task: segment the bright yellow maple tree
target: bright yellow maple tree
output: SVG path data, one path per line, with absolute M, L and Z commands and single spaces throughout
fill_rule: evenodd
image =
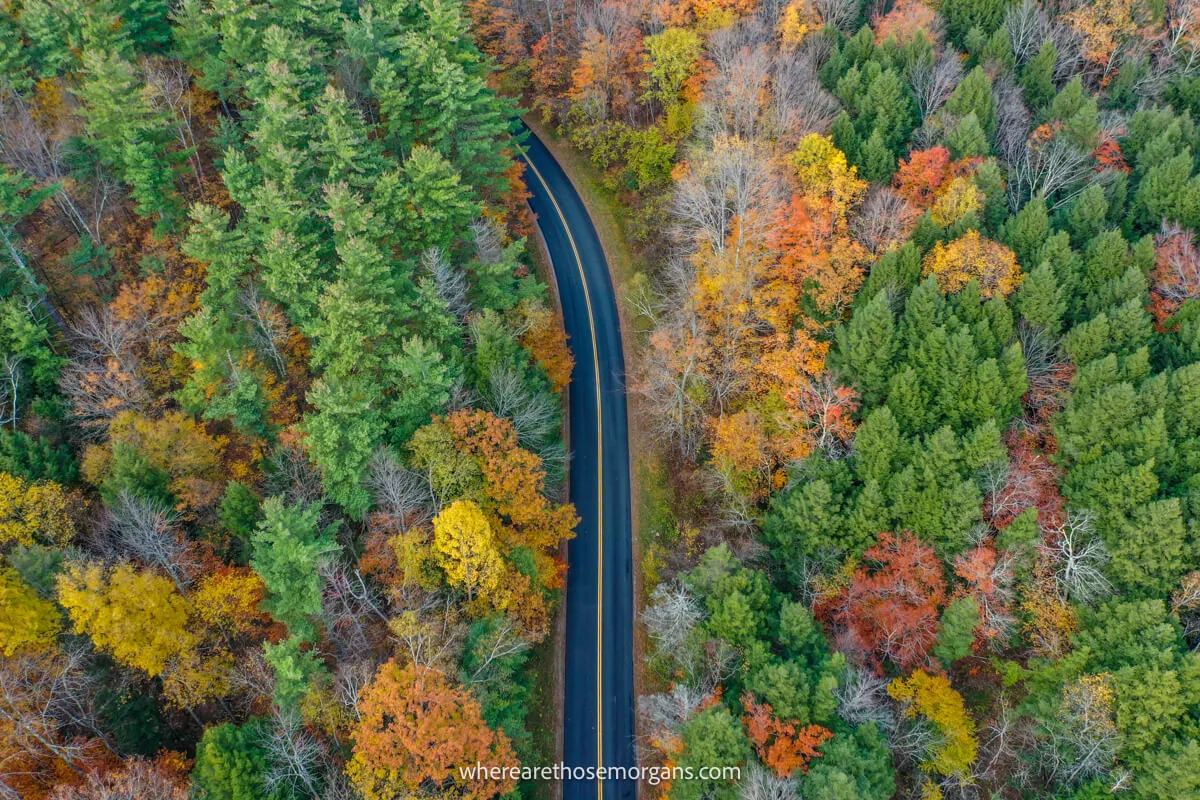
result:
M 87 634 L 98 649 L 108 652 L 120 663 L 140 669 L 152 677 L 160 675 L 173 662 L 193 650 L 199 641 L 188 628 L 189 606 L 169 579 L 150 570 L 138 570 L 128 563 L 107 569 L 93 563 L 70 565 L 58 579 L 59 602 L 68 612 L 75 632 Z
M 67 512 L 66 494 L 60 485 L 53 482 L 34 482 L 0 471 L 0 544 L 30 545 L 36 542 L 45 544 L 64 545 L 74 536 L 74 526 Z
M 61 628 L 60 612 L 53 603 L 43 599 L 21 579 L 20 575 L 13 569 L 3 567 L 0 571 L 0 651 L 6 657 L 10 657 L 19 650 L 52 645 Z
M 933 675 L 917 669 L 907 678 L 897 678 L 888 685 L 888 694 L 904 706 L 904 715 L 910 718 L 923 717 L 934 725 L 943 740 L 920 767 L 925 771 L 947 776 L 955 775 L 968 776 L 971 763 L 975 762 L 978 746 L 975 734 L 975 723 L 967 711 L 961 695 L 953 689 L 948 678 L 941 675 Z
M 450 585 L 463 589 L 470 600 L 494 592 L 500 584 L 505 571 L 505 566 L 487 518 L 477 503 L 469 500 L 458 500 L 447 506 L 434 520 L 434 551 Z

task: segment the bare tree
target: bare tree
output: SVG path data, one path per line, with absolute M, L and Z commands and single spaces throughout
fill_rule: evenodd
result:
M 869 721 L 875 723 L 881 730 L 890 731 L 895 727 L 896 717 L 886 691 L 888 683 L 887 679 L 862 667 L 852 667 L 847 670 L 845 683 L 835 690 L 839 715 L 852 724 L 861 724 Z
M 531 391 L 520 373 L 507 366 L 499 366 L 491 371 L 484 393 L 485 407 L 497 416 L 510 419 L 516 431 L 520 445 L 539 453 L 542 446 L 552 439 L 557 431 L 561 416 L 561 409 L 550 394 Z
M 739 791 L 739 800 L 798 800 L 799 794 L 796 780 L 789 776 L 780 777 L 758 763 L 752 761 L 747 767 Z
M 816 0 L 815 5 L 822 21 L 826 24 L 834 26 L 846 33 L 853 33 L 853 27 L 858 19 L 861 3 L 856 0 Z
M 657 438 L 677 446 L 684 455 L 690 457 L 697 453 L 703 430 L 703 408 L 698 400 L 709 381 L 702 364 L 703 336 L 698 317 L 686 291 L 676 291 L 671 296 L 679 302 L 664 301 L 670 311 L 658 320 L 643 358 L 637 388 L 646 401 Z M 679 266 L 681 259 L 675 259 L 671 263 Z
M 138 758 L 127 758 L 116 768 L 103 772 L 91 772 L 82 784 L 60 785 L 49 795 L 49 800 L 188 800 L 189 796 L 187 782 L 179 776 L 172 774 L 157 764 Z
M 906 238 L 917 217 L 916 210 L 903 198 L 888 186 L 875 186 L 869 191 L 858 213 L 851 219 L 851 229 L 858 241 L 874 254 L 881 254 Z
M 149 319 L 144 315 L 131 318 L 117 317 L 108 306 L 102 309 L 84 309 L 69 330 L 70 359 L 60 378 L 60 386 L 73 407 L 77 422 L 90 437 L 102 436 L 112 418 L 125 411 L 145 412 L 151 402 L 150 395 L 140 375 L 136 346 L 140 338 L 150 331 Z
M 159 57 L 145 59 L 142 66 L 145 83 L 151 90 L 150 95 L 152 103 L 165 111 L 173 122 L 181 149 L 189 153 L 189 160 L 198 185 L 203 183 L 204 175 L 203 166 L 198 153 L 198 145 L 194 132 L 193 103 L 189 90 L 191 81 L 186 67 L 181 61 Z
M 79 234 L 85 234 L 96 242 L 102 241 L 100 223 L 113 187 L 110 182 L 102 181 L 94 189 L 95 215 L 90 221 L 68 190 L 73 183 L 66 163 L 73 154 L 75 130 L 71 114 L 59 114 L 49 121 L 35 116 L 26 99 L 16 92 L 0 92 L 0 154 L 5 162 L 35 178 L 41 183 L 55 185 L 54 201 Z
M 503 254 L 503 242 L 501 229 L 491 220 L 484 218 L 480 218 L 469 224 L 477 260 L 484 265 L 489 265 L 497 263 Z
M 28 760 L 13 757 L 21 752 L 31 760 L 57 759 L 76 774 L 83 776 L 89 763 L 107 746 L 90 702 L 95 689 L 85 670 L 86 655 L 83 649 L 71 646 L 65 649 L 35 652 L 21 651 L 0 660 L 0 725 L 17 752 L 0 759 L 0 797 L 18 800 L 21 796 L 12 785 L 27 774 Z
M 462 323 L 466 320 L 472 308 L 468 299 L 468 284 L 465 272 L 454 267 L 441 249 L 436 247 L 427 249 L 422 256 L 422 267 L 432 278 L 439 295 L 445 303 L 448 310 Z
M 993 96 L 997 114 L 996 141 L 997 151 L 1003 159 L 1010 163 L 1017 161 L 1026 150 L 1028 137 L 1032 126 L 1032 116 L 1025 103 L 1022 91 L 1007 73 L 995 78 L 993 85 Z
M 266 495 L 283 495 L 288 505 L 324 503 L 324 490 L 320 474 L 301 447 L 286 445 L 277 448 L 272 454 L 270 461 L 271 469 L 267 470 Z
M 775 52 L 772 68 L 772 103 L 770 108 L 772 132 L 784 146 L 794 143 L 809 132 L 825 133 L 841 109 L 835 98 L 823 88 L 817 76 L 817 66 L 814 56 L 808 48 L 795 53 Z
M 1008 779 L 1020 787 L 1026 785 L 1031 777 L 1029 764 L 1021 755 L 1034 747 L 1028 720 L 1001 696 L 998 711 L 980 728 L 978 756 L 974 769 L 976 777 L 990 781 Z
M 738 137 L 748 141 L 765 137 L 762 97 L 768 92 L 772 59 L 771 48 L 764 42 L 750 41 L 750 27 L 745 25 L 725 27 L 713 33 L 710 42 L 709 56 L 714 66 L 713 75 L 705 89 L 703 109 L 705 113 L 703 127 L 714 137 Z
M 1112 586 L 1101 570 L 1110 558 L 1102 540 L 1095 534 L 1094 517 L 1090 511 L 1078 511 L 1069 513 L 1063 524 L 1051 532 L 1047 546 L 1053 559 L 1056 588 L 1061 597 L 1088 604 L 1112 592 Z
M 278 793 L 283 796 L 323 797 L 322 762 L 329 758 L 325 746 L 301 722 L 296 714 L 276 711 L 271 732 L 264 742 L 268 767 L 264 778 L 265 788 L 273 794 Z
M 668 692 L 644 695 L 638 698 L 638 712 L 642 722 L 641 729 L 648 738 L 662 740 L 678 734 L 684 723 L 692 717 L 710 697 L 710 691 L 698 689 L 683 683 L 675 683 Z
M 25 359 L 22 355 L 6 352 L 0 360 L 0 425 L 11 425 L 15 431 L 19 422 L 18 413 L 21 396 L 20 392 L 23 372 L 22 365 Z
M 191 544 L 180 530 L 178 516 L 166 503 L 137 495 L 123 488 L 118 494 L 98 530 L 97 548 L 109 558 L 135 558 L 164 572 L 171 578 L 180 592 L 186 596 L 187 588 L 200 566 Z
M 1005 16 L 1005 27 L 1008 33 L 1013 53 L 1017 64 L 1023 65 L 1036 55 L 1050 35 L 1051 23 L 1048 15 L 1035 0 L 1024 0 L 1019 4 L 1010 5 Z
M 457 657 L 466 634 L 466 626 L 461 618 L 456 601 L 449 594 L 429 593 L 422 598 L 419 606 L 405 610 L 391 620 L 389 627 L 394 638 L 404 650 L 414 665 L 444 669 Z
M 908 70 L 909 79 L 922 121 L 929 119 L 947 101 L 962 78 L 962 67 L 956 53 L 950 48 L 936 57 L 932 54 L 926 53 Z
M 698 601 L 689 589 L 680 582 L 665 582 L 659 584 L 651 595 L 650 602 L 643 612 L 641 618 L 658 650 L 682 660 L 686 653 L 686 648 L 694 631 L 703 618 L 703 613 Z
M 239 295 L 240 305 L 238 318 L 249 325 L 251 333 L 251 340 L 257 350 L 267 358 L 280 378 L 286 378 L 287 374 L 286 363 L 281 351 L 289 337 L 289 324 L 281 309 L 275 304 L 261 296 L 257 283 L 252 280 L 242 290 Z
M 340 660 L 333 675 L 335 696 L 351 716 L 357 721 L 360 717 L 358 709 L 362 693 L 371 682 L 377 668 L 374 659 L 361 659 Z
M 1112 704 L 1111 676 L 1093 675 L 1084 677 L 1064 687 L 1062 703 L 1055 718 L 1045 725 L 1043 731 L 1046 735 L 1045 745 L 1039 750 L 1039 761 L 1052 781 L 1071 786 L 1075 786 L 1093 778 L 1107 776 L 1113 769 L 1120 740 Z
M 1083 71 L 1085 66 L 1084 51 L 1084 42 L 1082 34 L 1071 25 L 1055 21 L 1051 26 L 1050 37 L 1054 44 L 1057 52 L 1057 59 L 1054 71 L 1054 81 L 1060 85 L 1069 81 L 1077 74 Z
M 431 520 L 434 501 L 428 482 L 420 473 L 404 466 L 390 449 L 381 446 L 374 454 L 368 468 L 367 485 L 375 498 L 376 514 L 384 518 L 388 526 L 403 532 L 415 525 L 421 525 Z
M 1062 136 L 1056 135 L 1047 142 L 1030 141 L 1015 160 L 1009 163 L 1009 180 L 1007 191 L 1010 208 L 1015 212 L 1035 195 L 1041 194 L 1049 200 L 1052 209 L 1057 209 L 1072 200 L 1085 188 L 1092 173 L 1092 162 L 1089 154 Z
M 332 558 L 320 566 L 319 571 L 324 581 L 322 591 L 322 612 L 329 626 L 330 637 L 339 654 L 351 654 L 369 651 L 379 639 L 378 629 L 389 622 L 386 602 L 374 588 L 365 579 L 357 568 L 350 567 Z

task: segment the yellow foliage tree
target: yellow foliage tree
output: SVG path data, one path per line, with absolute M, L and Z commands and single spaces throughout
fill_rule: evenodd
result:
M 269 617 L 259 609 L 267 591 L 261 577 L 248 568 L 231 568 L 227 567 L 205 576 L 196 588 L 193 600 L 198 616 L 205 625 L 231 635 L 243 635 L 251 633 L 270 622 Z
M 123 412 L 113 419 L 109 428 L 109 442 L 103 446 L 93 446 L 86 451 L 82 464 L 84 476 L 91 482 L 98 485 L 106 478 L 112 467 L 114 445 L 121 444 L 133 449 L 152 466 L 170 476 L 170 491 L 185 509 L 195 510 L 216 507 L 229 476 L 229 466 L 221 459 L 228 441 L 224 438 L 210 436 L 203 426 L 182 412 L 170 412 L 156 419 L 129 412 Z
M 61 628 L 59 612 L 54 604 L 39 597 L 37 593 L 23 581 L 15 570 L 5 568 L 0 570 L 0 650 L 6 658 L 13 656 L 19 649 L 49 646 L 53 643 Z
M 70 541 L 74 534 L 74 526 L 67 512 L 66 496 L 62 486 L 53 482 L 31 482 L 0 471 L 0 545 L 8 544 L 29 545 L 36 542 L 45 544 L 62 545 Z
M 811 0 L 791 0 L 782 12 L 777 28 L 782 43 L 785 47 L 792 48 L 799 46 L 809 34 L 821 28 L 823 24 L 819 12 Z
M 446 507 L 434 521 L 434 550 L 450 584 L 465 590 L 469 599 L 474 600 L 480 593 L 489 594 L 496 590 L 505 571 L 505 566 L 488 521 L 479 505 L 469 500 L 458 500 Z
M 858 204 L 864 197 L 869 184 L 858 176 L 856 167 L 850 166 L 844 153 L 835 146 L 831 138 L 817 134 L 810 134 L 799 141 L 789 159 L 802 194 L 814 199 L 823 199 L 830 204 L 830 218 L 835 225 L 844 222 L 850 209 Z
M 947 245 L 939 242 L 927 255 L 924 262 L 924 275 L 935 275 L 942 292 L 951 293 L 958 292 L 973 280 L 978 280 L 984 297 L 991 297 L 997 294 L 1007 296 L 1020 286 L 1023 277 L 1013 251 L 1001 244 L 984 238 L 977 232 L 972 230 Z
M 959 222 L 970 213 L 978 212 L 983 206 L 983 196 L 971 179 L 963 175 L 952 180 L 937 197 L 931 209 L 932 218 L 939 225 L 946 227 Z
M 194 650 L 199 640 L 188 628 L 189 608 L 170 580 L 149 570 L 138 571 L 132 565 L 123 564 L 108 570 L 96 564 L 74 564 L 58 577 L 59 601 L 71 618 L 75 632 L 87 634 L 98 648 L 109 653 L 119 662 L 142 670 L 152 677 L 160 675 L 173 662 Z
M 906 679 L 897 678 L 888 685 L 888 695 L 905 705 L 904 715 L 911 718 L 919 716 L 926 718 L 937 730 L 943 740 L 920 767 L 925 771 L 947 776 L 966 776 L 977 755 L 977 741 L 975 737 L 975 724 L 965 708 L 961 695 L 952 688 L 948 678 L 918 670 Z

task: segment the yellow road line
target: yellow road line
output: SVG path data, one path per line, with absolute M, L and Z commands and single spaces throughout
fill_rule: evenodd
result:
M 602 396 L 595 321 L 586 277 L 579 252 L 564 215 L 553 193 L 538 169 L 526 155 L 521 154 L 545 190 L 561 222 L 571 247 L 583 287 L 592 343 L 596 393 L 598 477 L 597 538 L 597 676 L 596 699 L 597 723 L 597 767 L 603 767 L 603 710 L 602 706 L 603 688 L 603 562 L 603 438 Z M 597 787 L 600 800 L 603 796 L 603 782 L 598 780 Z

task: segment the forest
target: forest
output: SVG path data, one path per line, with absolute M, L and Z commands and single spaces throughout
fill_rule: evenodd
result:
M 648 657 L 642 671 L 638 743 L 648 764 L 744 764 L 741 783 L 677 782 L 666 793 L 680 800 L 884 800 L 888 798 L 1024 798 L 1173 800 L 1200 797 L 1200 177 L 1200 5 L 1192 0 L 672 0 L 584 3 L 471 0 L 477 42 L 498 66 L 497 85 L 581 153 L 643 265 L 622 289 L 636 340 L 637 424 L 654 436 L 654 461 L 640 473 L 649 499 L 639 533 Z
M 546 670 L 575 511 L 565 500 L 562 398 L 574 361 L 537 260 L 514 120 L 525 113 L 584 156 L 642 266 L 621 285 L 631 341 L 635 427 L 649 434 L 641 467 L 639 759 L 660 766 L 741 765 L 740 782 L 677 781 L 642 791 L 674 800 L 843 800 L 1016 798 L 1170 800 L 1200 799 L 1200 2 L 1196 0 L 466 0 L 179 0 L 0 0 L 0 797 L 39 800 L 240 800 L 545 797 L 548 787 L 464 777 L 458 766 L 548 763 L 554 755 Z
M 453 0 L 356 3 L 115 0 L 15 0 L 0 7 L 0 679 L 0 797 L 27 800 L 266 800 L 518 795 L 529 787 L 461 776 L 457 765 L 543 761 L 536 723 L 541 664 L 564 573 L 558 547 L 575 526 L 574 508 L 562 502 L 561 393 L 573 366 L 561 325 L 527 248 L 531 224 L 513 136 L 517 105 L 488 87 L 492 66 L 473 43 L 468 16 Z

